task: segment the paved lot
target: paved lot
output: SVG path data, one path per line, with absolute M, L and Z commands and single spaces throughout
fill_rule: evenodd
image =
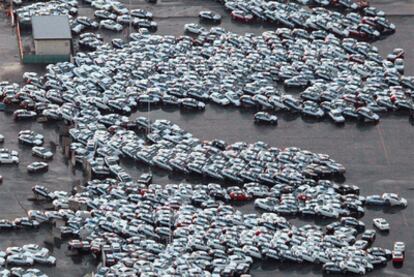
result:
M 414 241 L 412 233 L 414 222 L 414 175 L 413 171 L 414 149 L 414 130 L 413 125 L 404 114 L 385 116 L 378 125 L 364 125 L 354 122 L 339 128 L 327 121 L 319 122 L 310 121 L 296 116 L 280 114 L 281 121 L 277 127 L 263 127 L 254 125 L 252 118 L 254 112 L 235 109 L 226 109 L 210 104 L 204 113 L 184 113 L 177 110 L 154 109 L 149 113 L 150 119 L 163 118 L 169 119 L 202 139 L 222 138 L 230 143 L 241 140 L 249 142 L 260 140 L 279 147 L 296 146 L 316 152 L 327 153 L 347 167 L 346 180 L 339 180 L 360 185 L 363 195 L 379 193 L 387 191 L 398 192 L 408 199 L 409 207 L 404 210 L 368 210 L 363 220 L 367 226 L 371 226 L 372 218 L 382 216 L 391 222 L 391 233 L 387 236 L 379 236 L 376 245 L 390 248 L 395 240 L 402 240 L 406 242 L 408 250 L 406 264 L 400 269 L 396 269 L 390 264 L 385 268 L 373 272 L 371 276 L 412 276 L 414 256 Z M 3 147 L 20 150 L 21 162 L 19 166 L 1 167 L 0 173 L 5 178 L 0 188 L 1 217 L 10 218 L 24 215 L 26 209 L 46 207 L 29 201 L 32 195 L 30 189 L 35 184 L 43 184 L 51 189 L 70 190 L 77 181 L 82 179 L 82 172 L 69 167 L 58 146 L 56 148 L 56 154 L 47 173 L 35 176 L 26 174 L 26 165 L 35 160 L 28 147 L 23 147 L 17 143 L 17 132 L 23 129 L 32 129 L 45 135 L 46 141 L 45 145 L 54 147 L 59 144 L 59 127 L 55 125 L 43 125 L 32 122 L 15 124 L 9 114 L 0 113 L 0 133 L 6 135 L 6 141 Z M 41 268 L 51 276 L 80 276 L 90 271 L 94 266 L 90 257 L 72 258 L 66 256 L 66 245 L 52 239 L 50 229 L 46 228 L 37 231 L 21 231 L 13 233 L 0 233 L 0 248 L 32 242 L 41 243 L 45 241 L 58 259 L 57 268 Z M 153 12 L 159 25 L 158 33 L 179 35 L 183 33 L 184 24 L 198 21 L 197 13 L 204 9 L 209 9 L 225 14 L 220 5 L 213 1 L 202 0 L 163 1 L 156 5 L 150 5 L 142 1 L 131 1 L 134 8 L 143 7 Z M 412 47 L 413 25 L 414 4 L 409 1 L 381 1 L 370 1 L 394 15 L 391 19 L 397 26 L 397 33 L 384 40 L 375 43 L 384 55 L 396 47 L 402 47 L 406 49 L 407 72 L 412 74 L 414 70 L 414 51 Z M 15 38 L 4 17 L 0 17 L 0 80 L 19 81 L 22 71 L 41 69 L 19 65 Z M 257 276 L 289 276 L 320 275 L 320 267 L 265 263 L 256 265 L 252 272 Z M 238 33 L 252 32 L 258 33 L 275 27 L 268 25 L 242 25 L 232 23 L 229 17 L 225 16 L 221 25 L 228 29 Z M 193 182 L 204 181 L 191 177 L 185 179 L 181 176 L 169 176 L 164 172 L 155 170 L 155 181 L 160 183 L 188 181 Z M 132 176 L 137 176 L 148 168 L 129 162 L 123 162 Z M 106 40 L 124 35 L 104 32 Z M 239 208 L 245 211 L 252 211 L 251 204 Z M 144 111 L 139 111 L 132 116 L 149 115 Z M 90 14 L 92 9 L 83 9 L 80 14 Z M 308 222 L 293 219 L 293 223 L 304 224 Z

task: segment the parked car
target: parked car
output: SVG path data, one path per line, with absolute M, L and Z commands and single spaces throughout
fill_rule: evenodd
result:
M 269 114 L 270 113 L 264 112 L 259 112 L 255 114 L 254 119 L 255 117 L 255 122 L 258 123 L 276 124 L 278 123 L 278 119 L 277 116 Z
M 27 166 L 27 171 L 30 173 L 34 173 L 47 171 L 48 169 L 48 164 L 44 162 L 33 162 Z
M 380 230 L 381 231 L 389 231 L 390 227 L 388 222 L 383 218 L 374 218 L 373 221 L 374 226 Z
M 32 154 L 35 156 L 37 156 L 44 159 L 51 159 L 53 156 L 53 152 L 52 152 L 48 149 L 44 147 L 34 146 L 32 149 Z
M 218 14 L 214 12 L 210 11 L 201 11 L 199 14 L 200 21 L 201 20 L 205 20 L 215 22 L 220 22 L 221 20 L 221 16 Z

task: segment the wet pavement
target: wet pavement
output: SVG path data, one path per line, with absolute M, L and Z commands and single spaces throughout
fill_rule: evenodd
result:
M 177 109 L 162 109 L 154 107 L 149 113 L 144 110 L 138 111 L 130 117 L 134 118 L 140 115 L 148 116 L 152 119 L 168 119 L 202 139 L 220 138 L 230 142 L 241 141 L 252 142 L 261 140 L 278 147 L 296 146 L 315 152 L 327 153 L 347 167 L 346 180 L 340 180 L 360 186 L 362 195 L 396 192 L 407 198 L 409 205 L 407 209 L 367 210 L 363 220 L 369 228 L 372 224 L 372 218 L 380 216 L 385 218 L 390 222 L 391 230 L 388 235 L 378 235 L 376 245 L 391 248 L 394 241 L 398 240 L 405 241 L 407 248 L 405 265 L 396 270 L 390 262 L 387 267 L 372 272 L 370 276 L 413 276 L 414 246 L 413 230 L 414 220 L 414 146 L 414 128 L 406 114 L 384 115 L 378 125 L 367 125 L 352 121 L 339 128 L 327 120 L 314 121 L 298 116 L 279 114 L 279 123 L 278 127 L 256 126 L 252 119 L 254 111 L 231 108 L 224 108 L 210 103 L 204 112 L 196 113 L 183 112 Z M 0 174 L 5 179 L 0 187 L 0 199 L 1 217 L 11 219 L 18 216 L 23 216 L 28 209 L 48 208 L 46 205 L 32 201 L 31 187 L 36 184 L 42 184 L 52 190 L 63 190 L 70 191 L 74 185 L 83 180 L 82 170 L 72 168 L 62 153 L 59 135 L 65 128 L 59 124 L 42 124 L 30 121 L 16 123 L 10 114 L 0 112 L 0 134 L 5 135 L 5 142 L 1 147 L 20 150 L 20 166 L 0 166 Z M 96 266 L 91 256 L 78 257 L 68 256 L 67 248 L 64 242 L 53 240 L 51 227 L 43 227 L 36 231 L 0 232 L 0 249 L 13 245 L 20 245 L 34 242 L 46 245 L 58 259 L 56 267 L 38 267 L 51 276 L 83 276 Z M 158 34 L 182 35 L 184 23 L 198 22 L 198 12 L 205 9 L 210 9 L 226 15 L 220 4 L 213 1 L 201 0 L 164 1 L 158 5 L 151 5 L 141 1 L 133 1 L 133 7 L 145 8 L 153 12 L 159 25 Z M 393 14 L 405 14 L 390 16 L 391 21 L 397 25 L 397 32 L 390 37 L 375 43 L 383 56 L 397 46 L 406 49 L 406 73 L 414 73 L 413 24 L 414 4 L 410 1 L 389 1 L 379 0 L 371 3 Z M 39 68 L 23 66 L 19 62 L 15 37 L 3 15 L 0 18 L 0 80 L 20 81 L 22 72 L 33 70 L 39 71 Z M 45 145 L 54 149 L 55 155 L 51 162 L 47 173 L 36 175 L 27 175 L 26 166 L 37 159 L 31 155 L 30 147 L 20 145 L 17 141 L 18 132 L 24 129 L 31 129 L 43 134 L 45 138 Z M 253 276 L 286 276 L 321 275 L 320 266 L 290 264 L 286 263 L 262 263 L 255 265 L 252 271 Z M 274 26 L 257 24 L 251 25 L 234 24 L 229 17 L 225 16 L 221 25 L 229 30 L 239 33 L 251 32 L 256 33 L 274 29 Z M 155 176 L 154 181 L 162 184 L 184 182 L 196 183 L 209 181 L 197 178 L 170 175 L 160 170 L 152 170 Z M 130 161 L 123 161 L 123 165 L 132 176 L 136 177 L 149 168 Z M 117 34 L 103 31 L 106 40 L 127 35 L 127 31 Z M 296 224 L 304 224 L 315 221 L 291 219 Z M 252 205 L 238 207 L 245 212 L 253 211 Z M 92 9 L 82 9 L 80 14 L 90 14 Z M 325 225 L 327 221 L 317 221 L 318 224 Z

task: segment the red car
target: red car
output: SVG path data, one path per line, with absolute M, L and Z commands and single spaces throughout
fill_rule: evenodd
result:
M 360 64 L 364 64 L 365 60 L 365 57 L 359 54 L 352 54 L 349 56 L 349 60 Z
M 231 15 L 232 19 L 243 22 L 245 22 L 245 23 L 253 21 L 254 17 L 253 15 L 240 10 L 235 10 L 231 12 Z
M 357 29 L 353 28 L 349 28 L 348 31 L 349 29 L 349 37 L 360 39 L 362 39 L 366 37 L 366 33 L 363 32 Z
M 403 263 L 404 259 L 404 254 L 402 252 L 398 251 L 392 251 L 392 259 L 393 263 Z
M 297 196 L 297 200 L 302 201 L 306 201 L 310 199 L 312 197 L 307 196 L 309 195 L 304 194 L 300 194 Z
M 359 8 L 362 9 L 364 8 L 369 7 L 369 1 L 367 0 L 357 0 L 356 2 Z
M 26 100 L 21 101 L 19 105 L 19 107 L 23 108 L 24 109 L 33 110 L 35 106 L 35 102 L 33 100 L 29 99 L 24 99 Z
M 229 195 L 231 199 L 231 200 L 238 201 L 246 201 L 250 200 L 250 196 L 243 192 L 233 191 L 234 192 L 230 192 Z

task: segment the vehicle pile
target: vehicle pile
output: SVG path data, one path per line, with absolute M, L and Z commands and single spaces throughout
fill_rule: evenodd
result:
M 364 223 L 352 217 L 345 217 L 323 228 L 310 224 L 299 227 L 294 226 L 284 217 L 277 213 L 269 212 L 261 214 L 244 214 L 228 204 L 223 203 L 221 196 L 232 190 L 216 184 L 200 185 L 178 184 L 169 184 L 164 187 L 154 184 L 147 185 L 134 182 L 123 182 L 113 179 L 95 180 L 86 183 L 81 192 L 71 195 L 64 192 L 50 192 L 43 186 L 33 186 L 33 191 L 38 198 L 53 201 L 56 211 L 30 211 L 33 218 L 52 222 L 58 220 L 66 222 L 59 227 L 63 236 L 73 239 L 68 242 L 68 249 L 83 252 L 92 253 L 104 261 L 103 266 L 98 269 L 97 276 L 120 273 L 161 275 L 170 274 L 174 276 L 189 273 L 204 276 L 231 276 L 248 272 L 253 262 L 265 259 L 284 262 L 310 263 L 321 264 L 325 273 L 353 273 L 364 274 L 385 263 L 393 257 L 390 250 L 372 246 L 376 236 L 374 230 L 365 228 Z M 318 197 L 320 202 L 333 202 L 328 196 L 341 197 L 334 189 L 334 184 L 326 180 L 299 186 L 305 195 L 308 190 L 308 197 Z M 298 191 L 293 193 L 272 188 L 272 194 L 283 202 L 295 202 Z M 342 196 L 355 202 L 364 201 L 364 197 L 353 192 Z M 69 203 L 76 203 L 80 210 L 71 210 Z M 248 190 L 238 188 L 249 194 Z
M 77 160 L 103 167 L 116 179 L 94 179 L 73 195 L 63 191 L 51 191 L 38 184 L 32 189 L 37 199 L 53 202 L 54 211 L 29 210 L 27 217 L 17 218 L 13 221 L 0 220 L 0 228 L 7 230 L 17 228 L 36 228 L 41 224 L 62 221 L 57 227 L 63 237 L 75 238 L 68 243 L 69 249 L 93 254 L 101 258 L 104 264 L 98 271 L 97 276 L 126 273 L 135 274 L 149 273 L 157 275 L 169 274 L 181 275 L 185 272 L 207 276 L 214 274 L 229 276 L 248 272 L 254 260 L 269 259 L 279 261 L 320 263 L 325 272 L 366 274 L 377 266 L 385 264 L 394 256 L 390 250 L 373 246 L 375 230 L 365 230 L 365 224 L 354 217 L 363 217 L 365 205 L 399 206 L 406 207 L 407 201 L 395 194 L 385 193 L 381 196 L 360 196 L 358 186 L 348 185 L 339 185 L 322 177 L 343 173 L 345 169 L 326 155 L 318 154 L 296 148 L 279 149 L 260 142 L 249 144 L 239 142 L 229 145 L 220 140 L 202 142 L 176 125 L 166 120 L 151 121 L 143 116 L 131 121 L 115 114 L 104 115 L 105 123 L 100 122 L 99 112 L 90 103 L 73 118 L 74 127 L 68 131 L 73 139 L 71 149 Z M 164 186 L 135 182 L 118 163 L 118 157 L 128 157 L 168 170 L 176 170 L 182 173 L 198 171 L 218 179 L 222 176 L 244 185 L 226 187 L 213 183 L 207 185 L 171 184 Z M 322 217 L 337 220 L 324 229 L 315 225 L 293 226 L 284 215 Z M 253 200 L 255 207 L 264 211 L 262 215 L 241 213 L 230 203 Z M 325 174 L 314 169 L 319 167 L 325 168 Z M 374 226 L 382 230 L 381 225 L 374 220 Z
M 20 267 L 13 267 L 9 269 L 5 268 L 5 266 L 33 266 L 34 264 L 51 265 L 56 265 L 56 258 L 50 255 L 48 249 L 40 246 L 36 244 L 28 244 L 21 247 L 9 247 L 4 251 L 0 251 L 0 276 L 12 276 L 31 277 L 35 276 L 40 277 L 46 277 L 48 276 L 39 270 L 34 268 L 24 269 Z
M 293 1 L 275 1 L 257 0 L 253 1 L 235 0 L 224 0 L 224 7 L 231 13 L 231 17 L 235 20 L 243 22 L 250 22 L 255 20 L 272 22 L 291 29 L 296 28 L 319 30 L 327 31 L 341 37 L 353 37 L 359 39 L 378 39 L 384 36 L 395 32 L 395 25 L 388 21 L 385 17 L 385 12 L 374 7 L 369 7 L 367 2 L 360 1 L 356 3 L 351 0 L 314 1 L 298 0 L 294 3 Z M 310 10 L 304 5 L 311 6 Z
M 385 59 L 380 56 L 376 47 L 352 38 L 340 38 L 330 30 L 311 25 L 307 26 L 297 25 L 266 32 L 259 36 L 248 34 L 240 36 L 218 27 L 213 27 L 208 31 L 196 24 L 187 24 L 184 29 L 197 35 L 195 39 L 188 37 L 156 36 L 143 32 L 131 34 L 129 44 L 118 39 L 112 42 L 113 47 L 102 42 L 102 38 L 92 33 L 81 34 L 80 45 L 89 50 L 97 50 L 92 53 L 78 53 L 74 59 L 75 65 L 64 63 L 49 67 L 49 73 L 43 82 L 35 75 L 29 78 L 30 85 L 23 88 L 24 94 L 6 84 L 0 88 L 5 89 L 3 103 L 17 103 L 34 108 L 30 101 L 59 103 L 68 102 L 76 103 L 92 101 L 102 111 L 129 113 L 138 105 L 157 104 L 204 110 L 206 100 L 223 106 L 231 105 L 255 108 L 271 112 L 286 111 L 316 118 L 330 117 L 335 123 L 343 123 L 347 119 L 362 119 L 366 121 L 379 121 L 379 113 L 398 110 L 414 110 L 413 98 L 414 80 L 413 76 L 404 76 L 404 50 L 397 49 Z M 111 20 L 123 15 L 150 21 L 152 13 L 139 9 L 130 11 L 116 1 L 94 1 L 90 4 L 99 10 L 94 14 L 98 19 Z M 268 9 L 281 15 L 285 9 L 297 16 L 308 13 L 297 4 L 259 1 L 226 1 L 226 7 L 242 11 Z M 368 22 L 371 15 L 385 20 L 383 12 L 373 7 L 363 7 L 364 19 L 356 13 L 345 21 Z M 256 122 L 277 123 L 277 117 L 266 112 L 255 115 Z M 281 91 L 275 81 L 284 86 L 303 89 L 299 98 L 292 94 Z M 323 21 L 320 14 L 330 13 L 340 18 L 342 13 L 314 7 L 318 24 Z M 16 110 L 15 119 L 32 118 L 35 114 L 27 109 Z M 98 27 L 99 24 L 85 17 L 75 19 L 80 25 Z M 301 4 L 326 6 L 333 3 L 329 1 L 302 1 Z M 335 1 L 336 5 L 348 6 L 356 11 L 362 10 L 350 1 Z M 51 113 L 52 117 L 59 117 L 59 110 L 54 106 Z M 335 22 L 331 17 L 326 22 Z M 113 21 L 109 26 L 117 26 Z M 301 19 L 301 23 L 310 21 Z
M 85 2 L 95 9 L 94 15 L 95 19 L 99 21 L 99 26 L 102 28 L 113 31 L 122 31 L 124 27 L 129 25 L 135 28 L 145 28 L 151 31 L 157 31 L 158 24 L 153 20 L 153 16 L 151 12 L 141 9 L 136 9 L 130 10 L 122 3 L 118 1 L 114 0 L 92 0 L 94 1 L 87 0 Z
M 37 2 L 32 4 L 26 5 L 15 10 L 16 15 L 18 20 L 22 27 L 31 26 L 31 16 L 54 15 L 66 15 L 70 18 L 77 15 L 78 11 L 78 0 L 54 0 L 47 2 Z
M 82 123 L 73 128 L 69 132 L 74 141 L 79 142 L 71 145 L 76 155 L 76 161 L 82 162 L 89 157 L 95 157 L 95 150 L 101 157 L 120 156 L 129 157 L 137 161 L 151 166 L 155 166 L 168 171 L 174 171 L 184 174 L 197 174 L 220 180 L 226 179 L 234 183 L 255 182 L 263 182 L 273 185 L 280 181 L 295 182 L 301 183 L 305 177 L 325 177 L 345 173 L 345 168 L 327 155 L 318 154 L 292 147 L 282 150 L 268 145 L 262 142 L 251 144 L 239 142 L 229 145 L 220 140 L 201 142 L 191 134 L 182 130 L 176 125 L 166 120 L 159 120 L 152 122 L 141 116 L 134 123 L 140 128 L 151 126 L 146 139 L 152 144 L 146 144 L 134 131 L 116 130 L 115 125 L 121 126 L 122 122 L 106 122 L 98 128 L 91 126 L 95 124 L 88 124 L 92 118 L 87 116 L 78 118 Z M 115 132 L 107 131 L 105 125 Z M 116 175 L 115 169 L 108 168 Z M 101 122 L 100 117 L 97 122 Z M 102 117 L 108 118 L 108 115 Z
M 254 143 L 237 142 L 229 144 L 221 140 L 202 141 L 168 120 L 151 120 L 142 116 L 132 120 L 127 117 L 139 106 L 162 105 L 202 110 L 208 101 L 225 106 L 230 105 L 260 109 L 254 118 L 259 122 L 277 123 L 276 111 L 285 111 L 319 118 L 328 116 L 337 123 L 345 122 L 345 117 L 377 121 L 379 112 L 399 110 L 414 110 L 413 100 L 414 78 L 404 76 L 403 50 L 397 49 L 385 60 L 379 55 L 376 47 L 348 36 L 379 38 L 380 34 L 391 32 L 394 28 L 377 9 L 356 7 L 351 1 L 339 0 L 334 3 L 356 11 L 362 9 L 363 18 L 355 12 L 345 14 L 314 7 L 310 12 L 293 3 L 258 1 L 224 1 L 234 17 L 270 19 L 289 26 L 255 36 L 251 34 L 237 35 L 218 27 L 205 31 L 195 24 L 185 26 L 187 31 L 197 34 L 196 38 L 152 35 L 143 31 L 129 35 L 131 42 L 113 41 L 111 47 L 94 34 L 84 34 L 80 40 L 96 51 L 76 54 L 73 63 L 60 63 L 47 66 L 47 73 L 42 77 L 28 72 L 23 76 L 26 83 L 23 87 L 5 82 L 0 83 L 0 99 L 7 104 L 20 106 L 15 118 L 32 118 L 34 113 L 52 120 L 63 120 L 70 125 L 71 153 L 77 163 L 90 166 L 93 178 L 74 193 L 51 191 L 39 184 L 31 188 L 37 199 L 52 202 L 53 211 L 29 210 L 26 217 L 0 221 L 0 229 L 37 228 L 40 224 L 55 223 L 61 235 L 71 239 L 68 243 L 69 250 L 91 253 L 104 262 L 95 276 L 160 275 L 183 276 L 232 276 L 247 273 L 254 262 L 267 259 L 288 262 L 322 264 L 323 272 L 365 274 L 390 260 L 403 260 L 405 244 L 394 244 L 394 251 L 374 246 L 376 232 L 357 219 L 364 215 L 366 206 L 407 207 L 407 200 L 393 193 L 362 196 L 357 186 L 345 184 L 340 185 L 328 179 L 345 173 L 345 167 L 328 156 L 293 147 L 281 149 L 259 141 Z M 170 184 L 163 186 L 135 181 L 119 163 L 124 157 L 164 171 L 203 176 L 207 184 Z M 132 21 L 127 10 L 119 2 L 96 0 L 90 4 L 98 10 L 94 15 L 102 19 L 100 26 L 115 26 L 114 13 L 125 25 Z M 19 132 L 19 142 L 32 145 L 32 154 L 49 160 L 54 154 L 43 146 L 43 136 L 30 130 Z M 54 264 L 55 260 L 33 245 L 37 252 L 31 257 L 23 246 L 11 254 L 18 262 L 32 264 L 37 261 Z M 289 222 L 285 216 L 320 217 L 335 220 L 324 228 L 310 224 L 298 227 Z M 244 214 L 230 204 L 249 201 L 262 213 Z M 0 152 L 0 163 L 18 163 L 18 153 L 3 148 Z M 381 231 L 390 229 L 386 219 L 376 218 L 372 224 Z M 298 97 L 280 89 L 280 85 L 304 89 Z M 47 163 L 35 162 L 27 170 L 47 170 Z M 297 1 L 303 4 L 327 6 L 331 1 Z M 130 12 L 133 17 L 150 16 L 144 11 Z M 75 21 L 85 25 L 88 19 L 82 18 Z M 228 186 L 213 183 L 208 180 L 232 184 Z
M 24 101 L 42 102 L 41 110 L 52 104 L 64 105 L 60 107 L 53 106 L 49 109 L 52 119 L 82 103 L 91 103 L 104 112 L 130 113 L 139 105 L 162 105 L 204 110 L 207 100 L 224 106 L 232 105 L 266 110 L 270 112 L 285 111 L 315 118 L 330 117 L 334 122 L 342 123 L 347 119 L 359 118 L 368 121 L 377 121 L 381 112 L 400 110 L 414 110 L 413 99 L 414 77 L 403 75 L 403 50 L 398 49 L 385 60 L 379 55 L 376 47 L 350 38 L 340 39 L 321 31 L 309 32 L 303 29 L 292 30 L 284 28 L 266 32 L 259 36 L 248 34 L 241 36 L 228 32 L 218 27 L 212 27 L 208 34 L 202 33 L 194 40 L 187 36 L 177 37 L 134 33 L 130 36 L 132 41 L 118 49 L 105 44 L 93 52 L 76 54 L 74 64 L 62 63 L 48 66 L 48 73 L 42 81 L 37 75 L 25 80 L 30 83 L 21 88 L 5 83 L 0 86 L 1 98 L 4 103 L 20 103 Z M 305 88 L 299 96 L 281 91 L 275 81 L 287 87 Z M 28 113 L 20 110 L 21 115 Z
M 95 20 L 85 16 L 78 16 L 79 4 L 78 0 L 55 0 L 47 2 L 39 2 L 23 6 L 15 10 L 15 13 L 21 26 L 26 27 L 31 26 L 31 16 L 54 15 L 67 15 L 70 22 L 71 31 L 77 35 L 84 31 L 90 30 L 91 31 L 100 28 L 113 31 L 122 31 L 126 25 L 130 25 L 135 28 L 146 28 L 151 31 L 156 31 L 158 26 L 156 22 L 152 20 L 153 14 L 143 9 L 137 9 L 129 11 L 121 2 L 114 0 L 107 1 L 107 0 L 84 1 L 95 9 L 94 16 Z
M 21 267 L 13 267 L 9 269 L 11 270 L 4 268 L 0 268 L 0 275 L 5 277 L 12 276 L 31 277 L 48 277 L 48 276 L 38 269 L 34 268 L 25 269 Z
M 89 32 L 84 33 L 80 34 L 78 44 L 79 44 L 79 48 L 83 50 L 95 50 L 99 47 L 103 45 L 103 38 L 101 35 Z

